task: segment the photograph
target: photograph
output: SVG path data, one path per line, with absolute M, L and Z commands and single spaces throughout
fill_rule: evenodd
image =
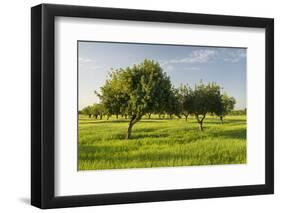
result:
M 126 204 L 203 199 L 207 199 L 274 194 L 274 157 L 274 125 L 276 116 L 274 112 L 274 18 L 263 17 L 251 10 L 246 14 L 229 11 L 222 15 L 220 10 L 210 12 L 211 3 L 199 12 L 197 7 L 178 10 L 172 7 L 153 7 L 150 2 L 149 7 L 131 7 L 127 5 L 114 6 L 49 4 L 45 3 L 32 6 L 30 14 L 31 21 L 29 31 L 31 56 L 29 82 L 30 101 L 31 125 L 29 150 L 30 158 L 29 175 L 30 179 L 30 205 L 43 209 Z M 263 205 L 264 209 L 278 205 L 271 202 Z M 172 209 L 176 209 L 180 202 L 174 202 Z M 247 201 L 249 210 L 254 202 Z M 220 209 L 225 211 L 227 204 Z M 194 205 L 194 209 L 198 210 L 198 205 Z
M 127 43 L 92 41 L 77 41 L 78 89 L 78 171 L 166 167 L 239 164 L 247 164 L 247 90 L 246 78 L 247 70 L 247 48 L 241 47 L 223 47 L 167 44 Z

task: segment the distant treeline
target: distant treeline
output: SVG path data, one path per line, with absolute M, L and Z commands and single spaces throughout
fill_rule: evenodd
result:
M 247 109 L 242 109 L 244 110 L 233 110 L 229 112 L 229 115 L 246 115 L 247 111 Z
M 96 108 L 93 106 L 97 104 L 94 104 L 89 106 L 83 108 L 83 109 L 78 111 L 78 114 L 81 115 L 85 115 L 91 118 L 102 120 L 105 117 L 103 116 L 107 117 L 105 119 L 107 120 L 113 116 L 117 119 L 120 119 L 120 117 L 123 119 L 129 119 L 128 116 L 124 115 L 115 115 L 107 114 L 106 111 L 94 110 L 89 110 L 90 107 Z M 179 115 L 179 116 L 164 114 L 152 114 L 150 113 L 145 115 L 148 120 L 149 118 L 150 120 L 151 116 L 155 116 L 160 119 L 167 118 L 173 119 L 175 117 L 180 119 L 184 117 Z M 239 110 L 233 110 L 228 113 L 228 115 L 234 115 L 232 116 L 239 115 L 246 115 L 246 109 L 241 109 Z M 217 115 L 211 114 L 213 113 L 209 113 L 206 115 L 215 116 Z M 91 113 L 92 112 L 94 113 Z

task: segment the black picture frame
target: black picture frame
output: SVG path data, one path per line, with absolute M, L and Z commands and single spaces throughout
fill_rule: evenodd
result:
M 51 208 L 70 207 L 114 204 L 148 202 L 176 200 L 206 198 L 268 194 L 274 193 L 274 20 L 269 18 L 263 18 L 217 15 L 186 13 L 142 10 L 122 9 L 95 7 L 42 4 L 31 8 L 31 204 L 42 209 Z M 55 57 L 54 50 L 54 21 L 57 16 L 69 17 L 92 18 L 154 22 L 191 24 L 264 28 L 266 33 L 265 64 L 265 90 L 266 96 L 265 123 L 265 184 L 258 185 L 232 186 L 205 188 L 152 191 L 121 193 L 64 196 L 57 197 L 54 195 L 55 183 L 54 159 L 55 109 L 54 61 Z

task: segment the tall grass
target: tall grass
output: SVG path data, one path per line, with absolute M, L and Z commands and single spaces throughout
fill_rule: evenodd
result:
M 79 121 L 78 160 L 78 170 L 97 170 L 110 169 L 133 168 L 161 167 L 178 166 L 207 165 L 230 164 L 241 164 L 246 163 L 246 120 L 245 116 L 230 116 L 226 118 L 223 125 L 216 117 L 206 117 L 204 124 L 204 131 L 200 132 L 194 118 L 189 118 L 187 122 L 183 119 L 159 119 L 155 117 L 151 119 L 144 118 L 134 126 L 131 140 L 124 140 L 129 121 L 124 119 L 96 120 L 80 116 Z

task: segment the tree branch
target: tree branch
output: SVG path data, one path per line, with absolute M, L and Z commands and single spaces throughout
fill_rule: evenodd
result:
M 204 114 L 200 122 L 204 122 L 203 121 L 205 118 L 206 114 Z

